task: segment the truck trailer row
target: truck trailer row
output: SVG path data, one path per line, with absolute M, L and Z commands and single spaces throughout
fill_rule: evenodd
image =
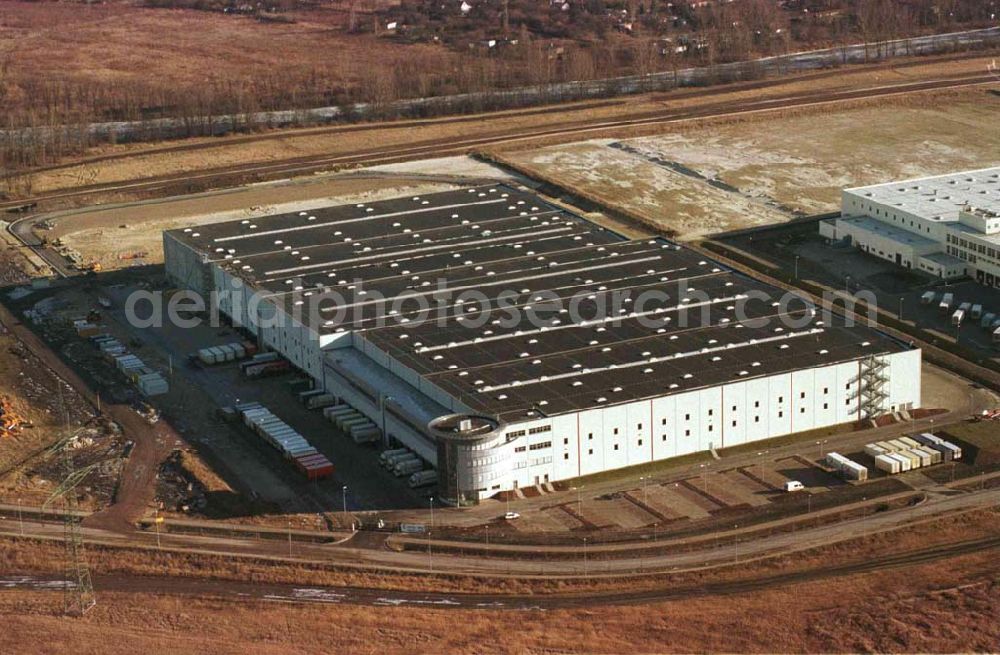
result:
M 933 465 L 945 461 L 953 461 L 961 458 L 962 454 L 961 448 L 930 433 L 925 433 L 919 435 L 872 443 L 865 445 L 865 453 L 874 459 L 877 468 L 891 475 Z
M 270 445 L 282 453 L 285 459 L 291 462 L 310 480 L 325 478 L 333 474 L 333 464 L 301 435 L 259 403 L 247 403 L 235 406 L 245 425 Z
M 101 334 L 91 338 L 92 343 L 100 350 L 104 358 L 115 365 L 116 369 L 138 388 L 141 393 L 147 397 L 165 394 L 169 391 L 169 385 L 167 381 L 161 374 L 145 364 L 140 358 L 133 354 L 129 353 L 120 341 L 109 335 Z

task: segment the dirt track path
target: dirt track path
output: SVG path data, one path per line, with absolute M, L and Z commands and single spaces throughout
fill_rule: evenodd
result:
M 135 444 L 123 468 L 119 485 L 112 503 L 107 509 L 92 515 L 86 521 L 86 525 L 121 531 L 132 530 L 136 520 L 140 518 L 154 498 L 157 471 L 172 449 L 183 446 L 183 439 L 163 420 L 152 426 L 127 405 L 101 403 L 101 411 L 120 425 L 126 438 Z M 71 386 L 96 409 L 98 402 L 97 395 L 83 379 L 65 363 L 25 325 L 4 306 L 0 303 L 0 320 L 15 338 L 19 339 L 43 364 Z

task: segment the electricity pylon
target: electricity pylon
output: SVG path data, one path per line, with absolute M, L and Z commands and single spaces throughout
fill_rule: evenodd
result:
M 86 560 L 84 546 L 80 524 L 79 505 L 75 489 L 99 464 L 76 469 L 69 445 L 81 431 L 77 431 L 59 442 L 49 449 L 48 454 L 60 454 L 62 460 L 64 479 L 43 505 L 43 509 L 48 509 L 59 497 L 63 499 L 65 511 L 64 516 L 64 548 L 66 584 L 64 588 L 64 608 L 68 615 L 81 616 L 96 605 L 96 597 L 89 569 Z

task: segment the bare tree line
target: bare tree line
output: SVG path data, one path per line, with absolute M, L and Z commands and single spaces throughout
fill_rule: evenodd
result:
M 25 173 L 82 152 L 97 143 L 89 125 L 109 121 L 139 122 L 143 127 L 132 139 L 153 140 L 220 133 L 220 117 L 226 117 L 221 131 L 246 131 L 271 127 L 261 112 L 337 107 L 337 120 L 410 117 L 500 109 L 677 86 L 679 68 L 707 66 L 705 76 L 685 83 L 705 84 L 757 78 L 766 73 L 752 62 L 736 65 L 726 63 L 791 49 L 789 19 L 772 0 L 738 0 L 732 3 L 714 3 L 698 15 L 685 39 L 665 39 L 639 31 L 635 38 L 598 40 L 556 47 L 548 40 L 534 38 L 524 25 L 504 48 L 457 57 L 448 51 L 431 55 L 425 50 L 397 64 L 351 68 L 343 63 L 298 69 L 268 68 L 237 78 L 218 79 L 181 88 L 152 79 L 104 82 L 21 74 L 0 54 L 0 194 L 13 197 L 31 195 L 30 178 Z M 918 32 L 932 24 L 955 28 L 977 17 L 965 14 L 969 0 L 848 0 L 849 13 L 832 22 L 826 37 L 842 42 L 862 40 L 871 44 L 869 57 L 881 58 L 889 41 Z M 646 76 L 660 73 L 643 88 L 629 87 L 618 78 L 624 75 Z M 630 11 L 655 16 L 655 0 L 636 0 Z M 415 98 L 442 100 L 407 104 L 399 102 Z M 824 4 L 836 8 L 846 3 L 832 0 Z M 796 38 L 815 38 L 804 33 Z

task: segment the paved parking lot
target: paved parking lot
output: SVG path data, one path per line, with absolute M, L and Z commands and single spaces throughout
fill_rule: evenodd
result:
M 180 403 L 200 406 L 198 414 L 178 409 L 174 423 L 197 448 L 208 448 L 233 468 L 247 486 L 262 497 L 282 501 L 300 493 L 303 486 L 308 485 L 313 495 L 319 495 L 326 511 L 338 512 L 343 506 L 343 485 L 347 486 L 346 498 L 348 510 L 378 510 L 426 507 L 428 502 L 421 491 L 410 490 L 404 478 L 397 478 L 378 465 L 378 449 L 372 446 L 359 446 L 316 411 L 309 411 L 298 402 L 293 384 L 302 379 L 295 375 L 249 380 L 240 375 L 237 362 L 212 366 L 192 365 L 187 361 L 188 354 L 205 347 L 243 340 L 233 328 L 204 325 L 187 329 L 172 325 L 142 329 L 132 328 L 125 319 L 123 308 L 125 299 L 133 289 L 126 287 L 103 289 L 114 300 L 114 308 L 105 314 L 115 327 L 143 344 L 141 356 L 168 374 L 172 386 L 181 396 Z M 335 464 L 334 478 L 307 484 L 292 467 L 248 430 L 239 425 L 228 431 L 215 414 L 217 408 L 240 402 L 260 402 L 304 436 Z
M 797 265 L 800 278 L 818 281 L 835 289 L 848 290 L 853 293 L 862 290 L 873 292 L 881 309 L 894 316 L 902 315 L 903 321 L 929 332 L 929 340 L 956 341 L 982 357 L 1000 361 L 1000 350 L 994 347 L 991 334 L 979 326 L 979 322 L 969 319 L 957 330 L 951 323 L 951 312 L 942 313 L 935 303 L 930 306 L 920 304 L 921 295 L 928 290 L 936 291 L 939 301 L 944 292 L 954 293 L 955 309 L 960 303 L 982 304 L 984 312 L 1000 313 L 1000 290 L 988 288 L 971 280 L 948 283 L 917 271 L 905 270 L 893 264 L 843 244 L 830 245 L 819 235 L 816 222 L 804 222 L 781 229 L 726 238 L 723 242 L 756 256 L 775 263 L 787 271 L 794 271 Z

